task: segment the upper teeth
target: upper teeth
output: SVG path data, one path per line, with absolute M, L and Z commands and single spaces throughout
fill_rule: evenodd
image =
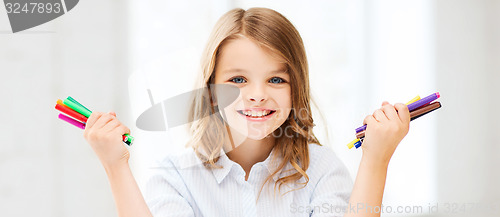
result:
M 242 111 L 242 113 L 248 116 L 259 117 L 268 115 L 271 111 L 269 110 L 265 110 L 267 111 Z

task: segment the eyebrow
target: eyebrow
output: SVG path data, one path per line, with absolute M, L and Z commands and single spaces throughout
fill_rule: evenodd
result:
M 248 71 L 243 69 L 236 68 L 232 68 L 230 69 L 225 70 L 222 72 L 226 74 L 233 73 L 248 73 Z M 280 69 L 276 70 L 270 71 L 271 73 L 280 74 L 288 74 L 287 71 L 287 69 Z

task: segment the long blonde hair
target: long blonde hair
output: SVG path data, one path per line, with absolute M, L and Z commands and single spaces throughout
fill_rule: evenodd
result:
M 314 143 L 321 145 L 313 133 L 312 129 L 314 125 L 311 111 L 308 64 L 303 42 L 298 32 L 290 21 L 279 13 L 271 9 L 263 8 L 252 8 L 245 10 L 238 8 L 227 12 L 217 22 L 210 36 L 201 61 L 202 73 L 196 83 L 197 88 L 206 87 L 210 93 L 210 84 L 214 84 L 215 70 L 218 55 L 223 45 L 228 41 L 243 36 L 251 39 L 263 47 L 278 55 L 285 61 L 290 78 L 292 107 L 290 114 L 286 121 L 277 129 L 285 135 L 293 135 L 293 137 L 281 136 L 276 138 L 273 154 L 273 160 L 280 154 L 282 161 L 274 172 L 266 178 L 263 186 L 279 171 L 289 163 L 293 166 L 295 173 L 278 179 L 275 184 L 275 189 L 279 183 L 278 192 L 283 184 L 294 183 L 303 177 L 305 178 L 302 188 L 307 185 L 309 178 L 305 171 L 309 168 L 309 154 L 308 143 Z M 187 145 L 193 147 L 197 155 L 208 168 L 215 169 L 220 168 L 215 164 L 218 160 L 220 153 L 228 136 L 227 126 L 218 112 L 218 108 L 214 104 L 211 94 L 203 94 L 199 93 L 194 96 L 189 118 L 192 122 L 188 125 L 191 136 Z

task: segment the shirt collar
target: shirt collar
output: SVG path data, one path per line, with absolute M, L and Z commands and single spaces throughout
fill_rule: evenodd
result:
M 220 153 L 220 157 L 218 161 L 217 160 L 216 165 L 221 166 L 223 167 L 221 168 L 216 168 L 212 169 L 212 172 L 216 179 L 219 184 L 225 179 L 231 170 L 237 163 L 228 158 L 228 157 L 224 150 L 221 149 Z M 261 164 L 265 165 L 270 175 L 271 174 L 279 167 L 279 166 L 282 160 L 282 156 L 280 155 L 277 156 L 276 159 L 273 159 L 273 155 L 276 150 L 273 148 L 268 157 L 262 162 L 255 163 L 257 164 Z M 283 168 L 273 175 L 273 180 L 276 181 L 279 179 Z

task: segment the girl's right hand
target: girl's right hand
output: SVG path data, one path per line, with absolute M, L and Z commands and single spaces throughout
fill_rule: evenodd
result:
M 122 142 L 122 135 L 130 132 L 130 130 L 117 119 L 114 112 L 105 113 L 99 112 L 92 112 L 86 124 L 84 132 L 84 137 L 91 146 L 105 168 L 108 168 L 123 163 L 128 163 L 129 156 L 129 152 Z

